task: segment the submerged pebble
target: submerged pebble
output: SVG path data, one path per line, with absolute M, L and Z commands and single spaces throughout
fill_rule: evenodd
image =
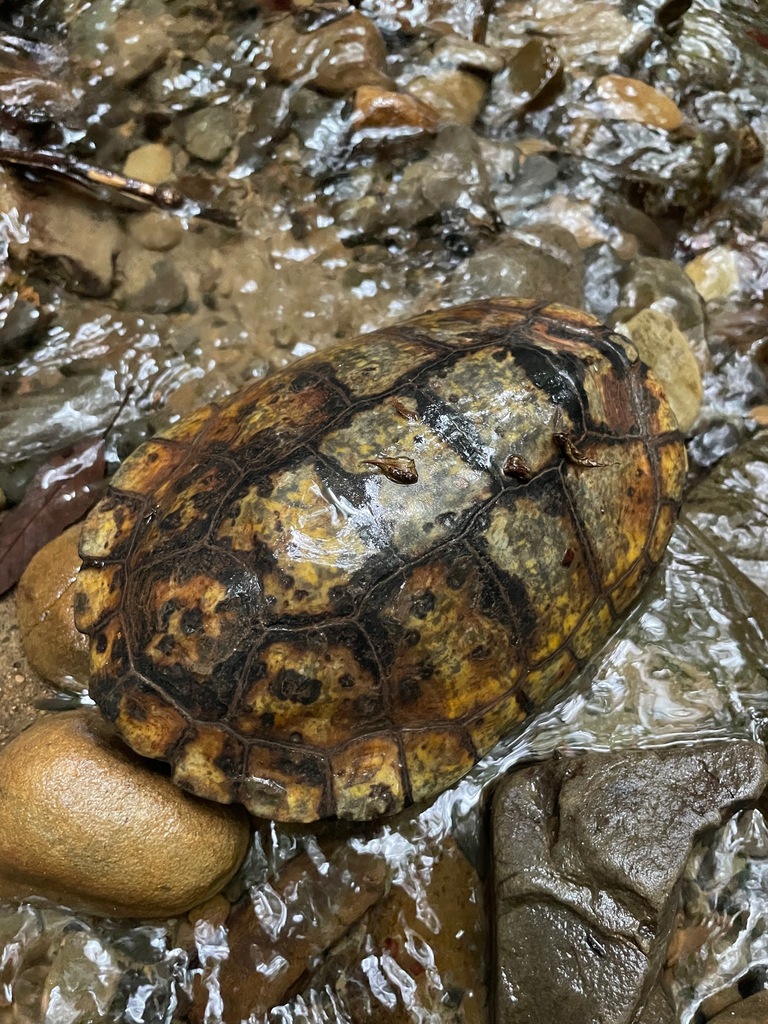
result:
M 126 749 L 95 710 L 61 712 L 38 721 L 0 751 L 0 896 L 20 899 L 37 894 L 77 910 L 98 914 L 153 918 L 177 915 L 215 895 L 231 879 L 244 857 L 250 832 L 247 816 L 240 810 L 209 804 L 183 793 L 166 777 Z

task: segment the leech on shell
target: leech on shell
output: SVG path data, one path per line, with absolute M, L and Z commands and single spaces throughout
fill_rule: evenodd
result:
M 408 457 L 384 457 L 373 459 L 363 460 L 363 464 L 373 466 L 380 470 L 387 478 L 393 482 L 403 484 L 412 484 L 418 482 L 418 474 L 414 460 Z

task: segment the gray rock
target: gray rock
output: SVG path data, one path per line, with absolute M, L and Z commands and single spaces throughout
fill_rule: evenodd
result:
M 167 313 L 180 308 L 187 301 L 188 293 L 186 282 L 174 262 L 169 259 L 159 259 L 150 253 L 139 252 L 135 253 L 129 252 L 120 262 L 119 267 L 123 280 L 115 297 L 125 309 L 154 313 Z
M 581 252 L 575 238 L 566 230 L 549 226 L 541 226 L 524 233 L 511 232 L 466 259 L 457 269 L 450 286 L 451 300 L 457 303 L 486 297 L 512 295 L 522 298 L 534 298 L 577 307 L 582 304 L 583 294 L 582 288 L 583 262 Z
M 549 1022 L 620 1024 L 674 1020 L 661 992 L 652 993 L 663 962 L 675 910 L 678 884 L 695 839 L 704 829 L 717 827 L 739 803 L 757 799 L 768 780 L 763 748 L 748 741 L 702 743 L 695 748 L 681 747 L 554 759 L 511 774 L 497 791 L 493 806 L 495 901 L 495 991 L 497 1024 Z
M 238 128 L 236 113 L 230 108 L 221 105 L 196 111 L 188 116 L 183 127 L 183 145 L 190 155 L 211 163 L 219 162 L 233 146 Z

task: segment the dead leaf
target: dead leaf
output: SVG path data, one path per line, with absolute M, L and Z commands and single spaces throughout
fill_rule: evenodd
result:
M 0 517 L 0 595 L 15 584 L 35 553 L 90 509 L 99 497 L 100 490 L 98 486 L 104 475 L 104 440 L 98 439 L 85 441 L 54 456 L 40 468 L 30 484 L 21 503 Z

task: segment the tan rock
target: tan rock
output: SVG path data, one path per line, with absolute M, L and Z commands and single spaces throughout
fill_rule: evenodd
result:
M 623 326 L 644 361 L 651 367 L 663 386 L 681 430 L 685 435 L 689 432 L 699 412 L 703 393 L 701 377 L 696 359 L 686 338 L 672 317 L 653 309 L 644 309 Z
M 143 213 L 135 215 L 128 220 L 127 224 L 129 236 L 144 248 L 155 251 L 167 251 L 174 248 L 181 242 L 184 235 L 184 226 L 180 219 L 167 211 L 157 210 L 150 210 Z
M 759 405 L 751 408 L 748 412 L 748 416 L 760 426 L 768 426 L 768 405 Z
M 419 76 L 408 83 L 406 91 L 438 113 L 444 122 L 472 125 L 478 116 L 487 94 L 488 88 L 487 83 L 477 75 L 455 68 L 451 68 L 428 75 Z
M 43 683 L 27 662 L 22 646 L 16 606 L 16 590 L 12 590 L 0 597 L 0 748 L 43 714 L 40 705 L 41 700 L 54 698 L 58 695 L 53 688 Z
M 439 116 L 433 108 L 419 99 L 407 93 L 401 93 L 372 86 L 361 86 L 355 92 L 353 123 L 357 129 L 378 128 L 412 128 L 427 133 L 435 132 L 439 123 Z
M 169 180 L 173 173 L 173 157 L 171 152 L 166 146 L 155 143 L 150 143 L 139 147 L 131 152 L 124 163 L 123 172 L 127 177 L 134 178 L 155 185 L 161 184 Z
M 626 121 L 635 121 L 670 131 L 682 126 L 684 118 L 682 112 L 674 101 L 659 91 L 640 80 L 612 74 L 599 78 L 596 83 L 597 94 L 601 101 L 602 112 L 605 116 Z
M 31 258 L 44 261 L 53 272 L 62 277 L 75 292 L 95 297 L 107 296 L 113 286 L 115 257 L 123 243 L 124 237 L 113 212 L 106 205 L 88 201 L 81 195 L 52 188 L 50 194 L 33 195 L 22 191 L 20 208 L 26 216 L 27 238 L 23 241 L 12 241 L 10 248 L 12 255 L 24 264 Z
M 39 894 L 80 911 L 129 917 L 166 917 L 180 914 L 212 897 L 228 882 L 244 858 L 250 834 L 248 818 L 243 811 L 204 802 L 182 792 L 166 776 L 155 771 L 125 747 L 95 710 L 85 709 L 48 716 L 27 729 L 0 752 L 0 897 L 21 898 Z
M 726 246 L 717 246 L 696 257 L 686 265 L 685 270 L 704 302 L 726 298 L 739 291 L 740 279 L 735 252 Z
M 392 88 L 393 83 L 386 71 L 386 45 L 374 23 L 355 10 L 343 17 L 326 23 L 308 33 L 298 31 L 291 16 L 280 19 L 265 27 L 264 38 L 271 53 L 270 71 L 273 77 L 286 82 L 300 81 L 334 95 L 342 95 L 364 85 Z
M 77 548 L 81 526 L 76 523 L 36 554 L 22 576 L 17 589 L 17 611 L 22 641 L 29 663 L 42 677 L 62 686 L 78 690 L 87 684 L 89 672 L 88 639 L 75 628 L 73 607 L 75 582 L 80 564 Z

